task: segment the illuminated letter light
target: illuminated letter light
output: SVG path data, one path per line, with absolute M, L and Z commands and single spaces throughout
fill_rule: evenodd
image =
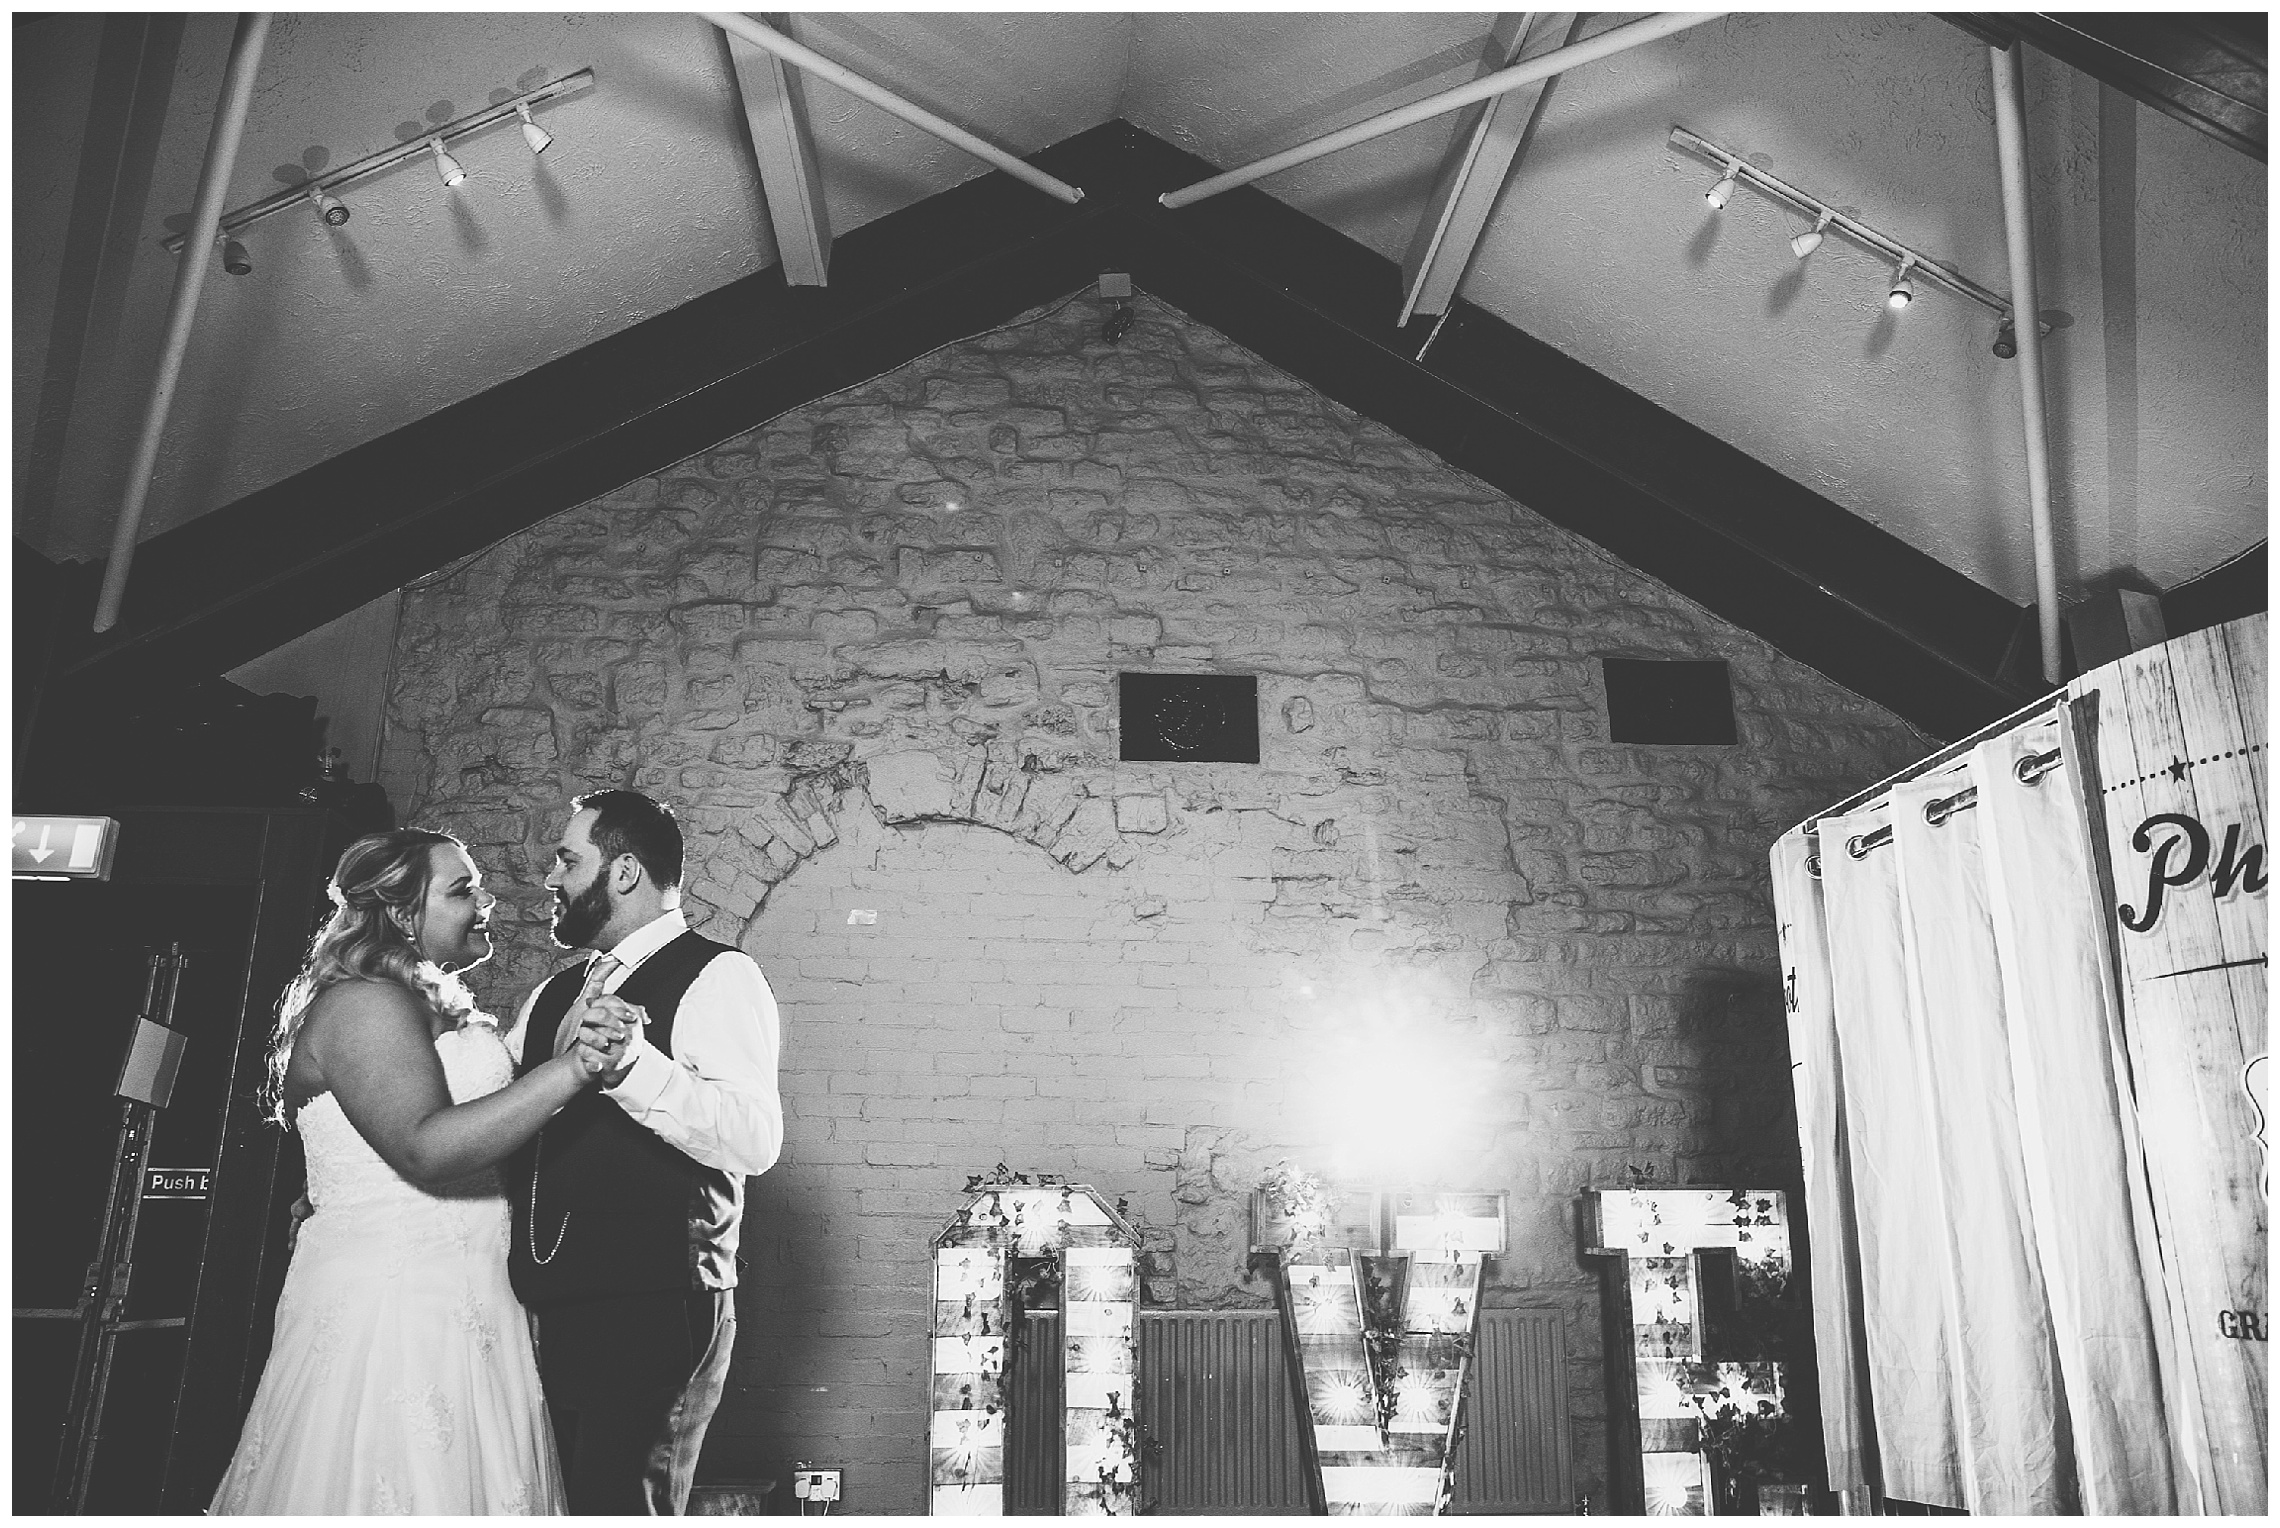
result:
M 1088 1187 L 1001 1172 L 968 1182 L 969 1199 L 935 1241 L 929 1465 L 931 1515 L 1004 1516 L 1007 1397 L 1005 1374 L 1013 1312 L 1008 1280 L 1011 1258 L 1053 1255 L 1061 1263 L 1064 1473 L 1063 1515 L 1132 1515 L 1138 1503 L 1138 1454 L 1134 1408 L 1137 1368 L 1138 1233 Z

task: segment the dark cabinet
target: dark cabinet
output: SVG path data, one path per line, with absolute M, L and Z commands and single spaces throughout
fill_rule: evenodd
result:
M 14 888 L 14 1509 L 21 1514 L 70 1510 L 135 1513 L 202 1511 L 225 1465 L 268 1351 L 270 1317 L 284 1273 L 289 1207 L 302 1185 L 297 1141 L 261 1117 L 259 1098 L 276 1002 L 326 909 L 322 889 L 348 830 L 327 811 L 188 809 L 112 810 L 122 827 L 109 882 L 17 882 Z M 83 1402 L 84 1465 L 64 1458 L 75 1369 L 87 1372 L 106 1291 L 88 1288 L 128 1106 L 112 1092 L 148 990 L 152 957 L 180 951 L 170 1025 L 184 1038 L 180 1070 L 166 1108 L 146 1113 L 149 1172 L 111 1317 L 99 1406 Z

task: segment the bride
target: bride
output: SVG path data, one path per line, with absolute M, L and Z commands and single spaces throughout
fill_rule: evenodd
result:
M 526 1318 L 507 1281 L 509 1210 L 493 1168 L 601 1073 L 620 1064 L 625 1028 L 610 1012 L 588 1010 L 571 1044 L 520 1080 L 496 1028 L 453 974 L 490 957 L 489 894 L 459 841 L 437 832 L 403 829 L 358 840 L 344 853 L 330 889 L 335 909 L 282 1003 L 270 1071 L 277 1118 L 303 1135 L 312 1217 L 302 1224 L 279 1302 L 268 1362 L 212 1512 L 263 1514 L 538 1514 L 564 1511 L 564 1493 Z

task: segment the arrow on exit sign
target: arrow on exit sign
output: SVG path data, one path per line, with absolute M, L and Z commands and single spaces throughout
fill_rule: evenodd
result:
M 16 816 L 12 818 L 12 874 L 47 879 L 109 879 L 117 843 L 118 823 L 107 817 L 43 816 Z

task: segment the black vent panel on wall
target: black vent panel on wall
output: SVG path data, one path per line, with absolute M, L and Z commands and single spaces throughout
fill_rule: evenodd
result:
M 1256 675 L 1122 673 L 1119 677 L 1119 758 L 1125 761 L 1258 763 L 1260 755 Z
M 1603 665 L 1610 738 L 1614 742 L 1653 744 L 1731 744 L 1737 741 L 1729 669 L 1723 660 L 1644 660 L 1604 658 Z

